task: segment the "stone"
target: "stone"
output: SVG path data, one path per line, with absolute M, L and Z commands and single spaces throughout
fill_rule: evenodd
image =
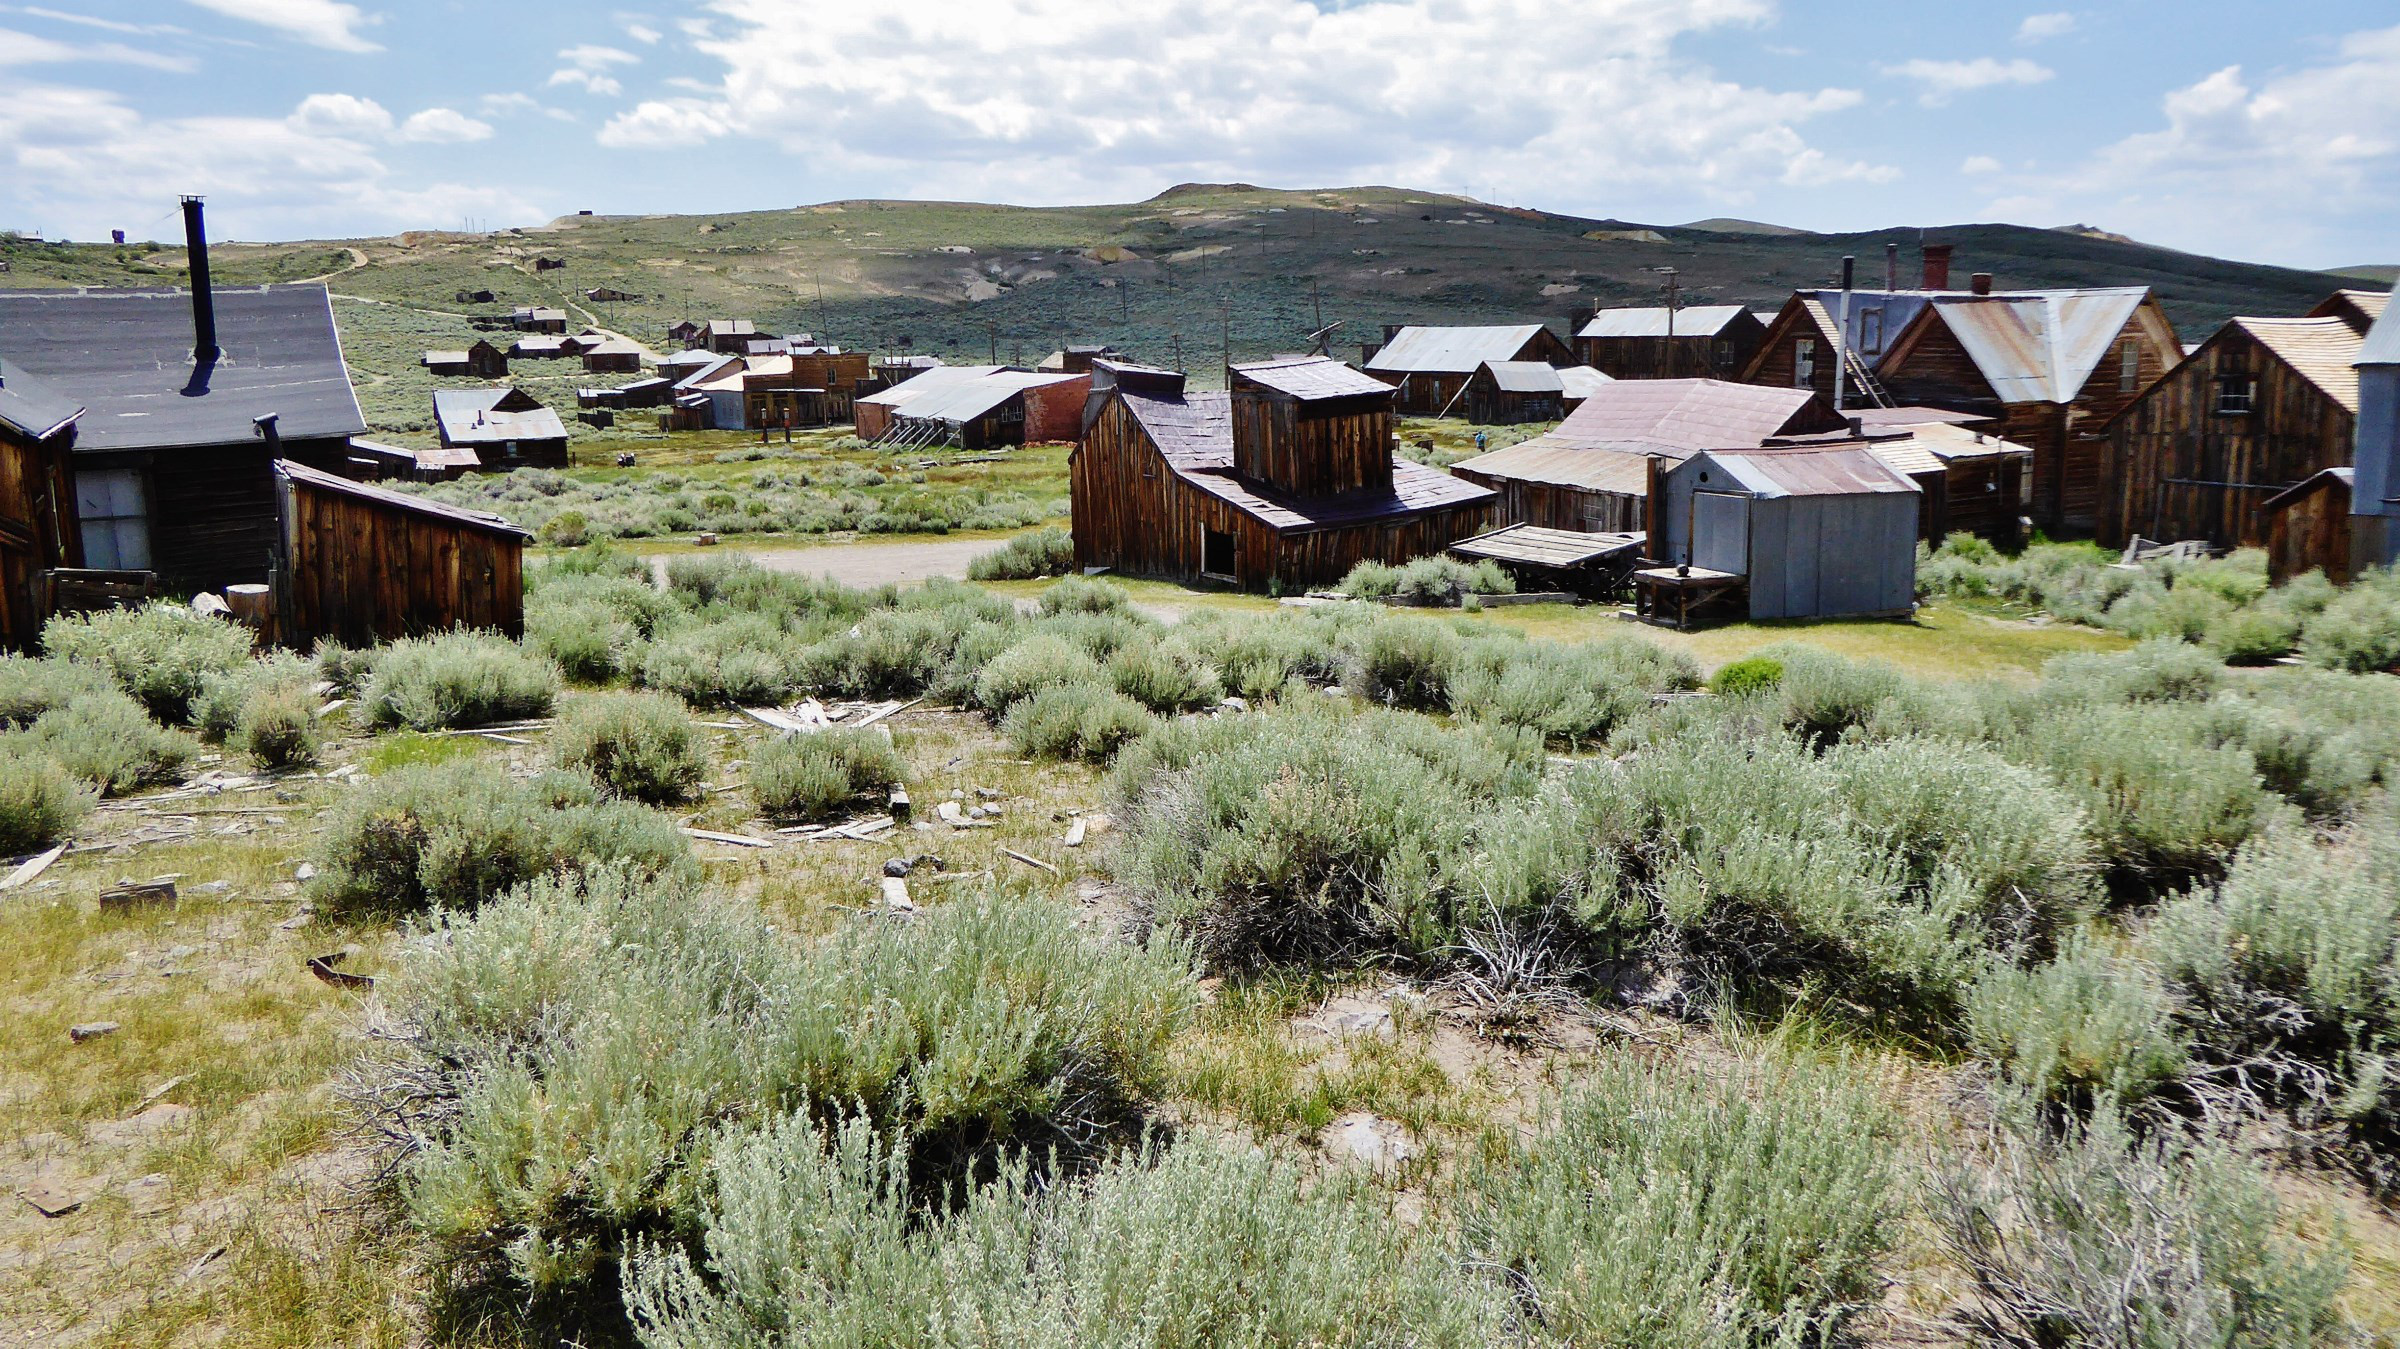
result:
M 172 1202 L 172 1183 L 164 1173 L 151 1173 L 126 1182 L 118 1188 L 136 1214 L 151 1215 L 164 1211 Z
M 1235 711 L 1247 711 L 1249 707 L 1247 700 L 1237 695 L 1229 695 L 1222 700 L 1220 707 L 1226 710 Z
M 883 875 L 890 878 L 904 878 L 909 875 L 913 867 L 912 860 L 903 858 L 891 858 L 883 864 Z
M 40 1180 L 26 1186 L 21 1192 L 26 1201 L 42 1215 L 51 1218 L 65 1217 L 82 1207 L 83 1199 L 81 1195 L 70 1190 L 61 1182 L 50 1180 Z
M 298 881 L 305 882 L 314 878 L 317 873 L 317 869 L 312 863 L 303 861 L 295 870 L 295 877 Z
M 1338 1118 L 1328 1125 L 1323 1136 L 1327 1150 L 1337 1157 L 1357 1161 L 1378 1172 L 1393 1172 L 1420 1153 L 1420 1148 L 1400 1124 L 1367 1112 L 1355 1112 Z
M 1000 799 L 1003 794 L 999 790 L 991 788 L 978 786 L 974 790 L 977 797 L 986 801 L 992 801 Z

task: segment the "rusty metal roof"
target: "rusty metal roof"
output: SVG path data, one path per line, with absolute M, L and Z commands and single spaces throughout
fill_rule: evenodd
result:
M 439 390 L 433 394 L 436 422 L 443 440 L 455 444 L 482 444 L 521 440 L 563 439 L 568 434 L 557 412 L 542 406 L 521 410 L 500 408 L 496 405 L 520 391 L 508 386 L 487 389 Z
M 289 481 L 417 515 L 434 517 L 489 533 L 514 535 L 522 539 L 533 538 L 532 532 L 498 515 L 443 503 L 421 496 L 394 491 L 336 476 L 287 459 L 273 460 L 273 472 Z
M 1488 360 L 1514 360 L 1526 345 L 1537 337 L 1545 325 L 1537 324 L 1474 327 L 1414 326 L 1401 328 L 1366 364 L 1366 370 L 1396 373 L 1443 373 L 1470 374 Z
M 1685 455 L 1666 455 L 1651 451 L 1548 444 L 1545 436 L 1458 462 L 1454 467 L 1458 472 L 1509 480 L 1539 483 L 1627 495 L 1642 495 L 1648 491 L 1648 462 L 1654 456 L 1680 461 Z
M 1304 402 L 1369 395 L 1392 395 L 1394 387 L 1367 375 L 1338 360 L 1320 356 L 1290 356 L 1233 365 L 1234 373 L 1266 388 Z
M 1354 491 L 1323 497 L 1295 498 L 1234 473 L 1229 393 L 1221 391 L 1162 397 L 1120 389 L 1118 395 L 1180 478 L 1284 534 L 1350 526 L 1478 504 L 1495 498 L 1496 492 L 1441 471 L 1395 458 L 1393 491 Z
M 1856 419 L 1866 428 L 1898 427 L 1911 428 L 1935 423 L 1963 424 L 1994 421 L 1994 417 L 1979 413 L 1923 406 L 1908 405 L 1895 407 L 1854 407 L 1845 410 L 1844 415 Z
M 1483 368 L 1490 371 L 1498 388 L 1504 392 L 1521 393 L 1563 393 L 1564 386 L 1558 369 L 1540 361 L 1487 361 Z
M 1816 429 L 1805 414 L 1819 400 L 1811 390 L 1750 385 L 1707 379 L 1615 380 L 1601 385 L 1553 431 L 1526 443 L 1540 446 L 1656 453 L 1679 460 L 1699 449 L 1756 446 L 1770 437 L 1800 429 Z
M 1770 498 L 1805 496 L 1844 496 L 1877 493 L 1917 493 L 1921 490 L 1904 474 L 1887 465 L 1862 443 L 1840 448 L 1790 448 L 1706 451 L 1697 456 L 1724 470 L 1757 497 Z
M 2359 385 L 2356 367 L 2365 338 L 2341 318 L 2262 318 L 2236 317 L 2229 325 L 2243 331 L 2346 410 L 2355 413 L 2359 410 Z
M 1736 305 L 1685 306 L 1672 312 L 1665 307 L 1601 309 L 1576 335 L 1586 338 L 1662 338 L 1669 335 L 1670 320 L 1675 337 L 1713 337 L 1748 312 L 1744 306 Z
M 1982 296 L 1936 295 L 1932 306 L 2003 403 L 2071 403 L 2149 293 L 2146 286 L 2074 290 L 2008 292 Z

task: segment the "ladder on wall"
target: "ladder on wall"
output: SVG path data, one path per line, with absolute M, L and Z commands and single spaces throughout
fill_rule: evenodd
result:
M 1851 387 L 1877 407 L 1887 409 L 1896 406 L 1888 392 L 1853 348 L 1844 344 L 1843 355 Z

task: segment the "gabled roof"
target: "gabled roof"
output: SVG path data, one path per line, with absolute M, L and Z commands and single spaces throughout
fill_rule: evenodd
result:
M 1883 462 L 1864 444 L 1843 447 L 1705 451 L 1693 459 L 1721 468 L 1756 497 L 1845 496 L 1878 493 L 1919 493 L 1921 489 L 1905 475 Z
M 512 535 L 524 540 L 533 537 L 531 532 L 495 514 L 447 504 L 426 497 L 394 491 L 329 474 L 290 460 L 276 459 L 272 470 L 280 477 L 297 484 L 421 516 L 432 517 L 488 533 Z
M 0 423 L 29 440 L 38 441 L 55 434 L 82 416 L 83 407 L 5 359 L 0 359 Z
M 1077 381 L 1086 376 L 1006 370 L 997 370 L 976 379 L 954 382 L 901 403 L 894 409 L 897 416 L 908 419 L 963 423 L 981 419 L 1028 389 Z
M 1500 391 L 1515 393 L 1562 393 L 1565 388 L 1558 368 L 1536 361 L 1487 361 L 1482 368 L 1489 371 Z
M 855 400 L 859 403 L 892 408 L 897 408 L 922 397 L 978 380 L 986 376 L 1002 371 L 1005 367 L 994 365 L 949 366 L 935 365 L 878 393 Z
M 2355 289 L 2339 289 L 2304 315 L 2310 318 L 2334 317 L 2340 319 L 2362 329 L 2372 325 L 2383 314 L 2390 296 L 2386 291 Z
M 562 439 L 568 434 L 558 414 L 545 406 L 522 407 L 533 399 L 512 386 L 486 389 L 441 390 L 434 393 L 435 417 L 443 439 L 454 443 L 477 444 L 522 440 Z
M 1598 392 L 1603 385 L 1613 382 L 1612 377 L 1590 366 L 1574 366 L 1561 369 L 1557 372 L 1565 398 L 1578 400 L 1587 398 Z
M 2350 466 L 2336 466 L 2321 470 L 2269 497 L 2259 506 L 2260 512 L 2273 512 L 2283 509 L 2301 497 L 2337 484 L 2346 491 L 2354 487 L 2355 469 Z
M 1503 326 L 1469 327 L 1414 326 L 1401 328 L 1366 364 L 1366 370 L 1396 373 L 1470 373 L 1489 360 L 1511 360 L 1544 329 L 1542 323 Z
M 696 364 L 696 368 L 676 380 L 675 388 L 679 390 L 691 389 L 718 376 L 726 367 L 744 359 L 735 355 L 712 355 L 706 362 L 700 363 L 675 362 L 670 368 L 679 368 L 684 364 Z M 662 367 L 668 367 L 670 363 L 662 362 Z
M 1495 498 L 1493 490 L 1406 460 L 1394 459 L 1392 492 L 1364 490 L 1317 498 L 1296 498 L 1240 477 L 1233 469 L 1231 394 L 1222 391 L 1163 397 L 1120 389 L 1118 395 L 1180 479 L 1284 534 L 1349 526 L 1475 504 Z
M 1700 449 L 1754 446 L 1793 429 L 1814 430 L 1814 425 L 1794 426 L 1795 421 L 1818 421 L 1803 416 L 1818 399 L 1812 390 L 1741 384 L 1709 379 L 1615 380 L 1601 386 L 1554 430 L 1525 444 L 1581 449 L 1600 449 L 1663 454 L 1678 460 Z
M 2359 385 L 2356 368 L 2364 337 L 2342 318 L 2264 318 L 2236 317 L 2228 326 L 2241 330 L 2346 410 L 2356 414 L 2359 408 Z
M 1391 396 L 1395 387 L 1367 376 L 1343 362 L 1322 356 L 1309 355 L 1278 357 L 1266 360 L 1235 364 L 1232 368 L 1237 375 L 1270 390 L 1304 402 L 1364 396 Z
M 1935 319 L 1945 324 L 2002 403 L 2048 402 L 2070 404 L 2149 293 L 2145 286 L 2098 289 L 2010 292 L 1982 296 L 1936 295 L 1930 308 Z
M 2008 457 L 2030 458 L 2033 453 L 2031 446 L 2005 440 L 1996 435 L 1976 432 L 1957 424 L 1945 422 L 1929 422 L 1906 426 L 1915 444 L 1946 463 Z
M 746 336 L 758 333 L 754 321 L 745 319 L 712 319 L 707 321 L 706 330 L 711 336 Z
M 213 293 L 220 358 L 200 379 L 192 358 L 194 332 L 189 292 L 112 290 L 0 292 L 0 354 L 57 393 L 87 409 L 77 436 L 79 452 L 258 443 L 253 419 L 274 413 L 283 440 L 347 437 L 367 429 L 350 383 L 326 289 L 318 283 L 253 287 L 217 287 Z
M 1662 338 L 1668 336 L 1671 321 L 1673 334 L 1679 338 L 1714 337 L 1749 311 L 1742 305 L 1717 305 L 1683 307 L 1673 311 L 1663 307 L 1601 309 L 1576 335 L 1585 338 Z

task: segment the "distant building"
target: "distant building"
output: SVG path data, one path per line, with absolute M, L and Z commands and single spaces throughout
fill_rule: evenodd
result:
M 524 306 L 513 310 L 511 316 L 511 326 L 518 331 L 549 334 L 564 334 L 568 323 L 568 317 L 564 310 L 555 308 Z
M 1389 326 L 1382 344 L 1365 349 L 1365 371 L 1399 387 L 1395 411 L 1415 415 L 1463 415 L 1465 387 L 1486 362 L 1537 362 L 1561 367 L 1578 363 L 1564 341 L 1542 323 L 1486 327 Z
M 1090 374 L 1038 373 L 994 367 L 939 367 L 893 388 L 858 400 L 857 419 L 860 437 L 909 445 L 943 445 L 972 450 L 1077 439 L 1092 380 Z
M 445 377 L 503 378 L 508 373 L 507 356 L 489 342 L 480 339 L 464 350 L 430 350 L 424 353 L 421 363 L 430 374 Z
M 1609 376 L 1589 366 L 1569 366 L 1558 371 L 1562 389 L 1562 400 L 1565 412 L 1571 413 L 1585 401 L 1599 392 L 1610 380 Z
M 753 321 L 745 319 L 711 319 L 701 326 L 693 336 L 686 339 L 690 344 L 696 336 L 697 344 L 720 354 L 744 354 L 750 341 L 761 336 Z
M 433 396 L 437 432 L 443 447 L 476 449 L 485 471 L 506 471 L 522 467 L 561 468 L 568 467 L 567 431 L 559 415 L 519 388 L 508 387 L 476 390 L 439 390 Z
M 1468 384 L 1466 415 L 1471 422 L 1481 425 L 1506 425 L 1560 420 L 1565 414 L 1565 393 L 1560 369 L 1539 361 L 1486 362 L 1479 368 Z
M 1070 345 L 1045 356 L 1036 367 L 1040 372 L 1077 374 L 1089 372 L 1095 360 L 1121 358 L 1122 354 L 1112 347 L 1104 344 Z
M 1766 327 L 1748 310 L 1738 304 L 1678 307 L 1600 309 L 1576 333 L 1574 352 L 1579 361 L 1615 379 L 1692 378 L 1740 379 L 1764 336 Z
M 587 301 L 595 303 L 608 303 L 627 302 L 638 300 L 639 296 L 617 289 L 603 286 L 586 289 L 583 293 Z
M 639 373 L 650 353 L 638 345 L 623 339 L 610 338 L 602 341 L 586 349 L 582 354 L 582 366 L 587 372 L 602 373 Z

